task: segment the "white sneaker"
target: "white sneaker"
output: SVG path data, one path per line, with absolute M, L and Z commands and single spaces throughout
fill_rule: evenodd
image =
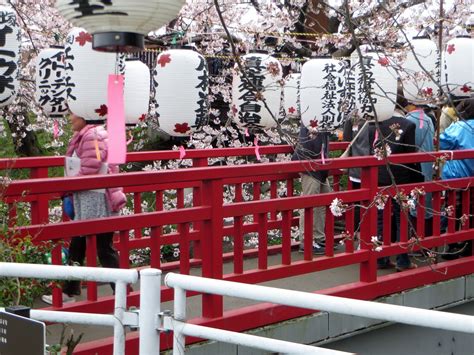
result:
M 62 302 L 64 303 L 68 303 L 75 302 L 75 298 L 64 293 L 62 293 Z M 41 298 L 43 302 L 44 302 L 51 305 L 53 304 L 53 296 L 51 295 L 43 295 Z

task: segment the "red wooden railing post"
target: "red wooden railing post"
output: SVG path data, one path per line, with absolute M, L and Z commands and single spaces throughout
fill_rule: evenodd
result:
M 234 219 L 234 233 L 233 237 L 234 243 L 234 273 L 243 273 L 243 252 L 244 248 L 243 227 L 243 216 L 235 216 Z M 242 184 L 235 184 L 235 197 L 234 202 L 243 202 L 242 189 Z
M 97 246 L 96 241 L 97 235 L 87 235 L 86 238 L 86 266 L 91 267 L 97 267 Z M 92 281 L 87 281 L 87 301 L 96 301 L 98 293 L 97 292 L 97 283 Z
M 137 214 L 141 213 L 142 211 L 142 205 L 141 207 L 142 202 L 141 193 L 139 192 L 137 192 L 133 194 L 133 199 L 134 213 Z M 135 238 L 142 238 L 142 233 L 141 228 L 137 228 L 134 230 L 134 234 Z
M 267 212 L 263 213 L 258 213 L 256 222 L 258 223 L 258 268 L 263 270 L 267 269 L 268 265 L 268 229 Z
M 202 185 L 202 197 L 201 195 L 202 206 L 211 206 L 211 218 L 203 223 L 201 236 L 202 254 L 202 276 L 209 278 L 222 279 L 223 275 L 223 258 L 222 254 L 223 223 L 223 184 L 222 180 L 203 180 Z M 223 316 L 223 300 L 222 296 L 207 294 L 202 294 L 202 316 L 210 318 Z
M 194 207 L 202 205 L 201 196 L 202 184 L 197 185 L 199 186 L 193 188 L 193 205 Z M 202 258 L 201 244 L 199 239 L 193 242 L 193 257 L 198 259 Z M 208 158 L 193 158 L 193 167 L 208 167 Z M 193 229 L 202 232 L 202 223 L 198 221 L 198 222 L 193 223 Z
M 153 268 L 161 268 L 161 238 L 163 233 L 163 229 L 162 225 L 157 227 L 152 227 L 150 233 L 150 239 L 151 239 L 150 243 L 151 255 L 150 266 Z M 156 211 L 163 211 L 163 191 L 159 190 L 160 191 L 156 191 L 155 196 L 156 203 L 155 208 Z
M 48 200 L 47 196 L 43 195 L 38 195 L 31 203 L 31 220 L 32 224 L 36 224 L 47 223 L 49 219 L 49 211 Z M 48 167 L 40 167 L 38 168 L 32 168 L 30 172 L 30 178 L 34 179 L 41 178 L 48 178 Z
M 291 228 L 292 210 L 286 210 L 282 212 L 282 265 L 291 265 Z
M 362 204 L 367 208 L 364 214 L 361 225 L 360 236 L 361 250 L 367 250 L 370 252 L 368 260 L 361 263 L 360 270 L 360 281 L 365 282 L 371 282 L 376 281 L 377 275 L 376 252 L 372 251 L 371 238 L 372 236 L 376 236 L 377 232 L 377 210 L 375 206 L 369 207 L 374 200 L 377 193 L 378 177 L 378 167 L 363 167 L 361 173 L 361 189 L 369 189 L 368 199 Z

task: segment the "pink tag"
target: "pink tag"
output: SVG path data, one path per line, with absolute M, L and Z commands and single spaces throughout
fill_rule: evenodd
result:
M 183 159 L 185 157 L 186 153 L 185 148 L 182 146 L 180 146 L 179 149 L 179 159 Z
M 254 140 L 255 149 L 255 153 L 257 160 L 261 161 L 261 155 L 260 157 L 259 149 L 260 147 L 258 145 L 258 139 L 256 136 Z
M 108 163 L 115 164 L 122 164 L 126 162 L 126 144 L 125 125 L 124 102 L 124 75 L 118 75 L 110 74 L 108 81 L 108 116 L 107 120 L 108 136 Z
M 373 144 L 373 147 L 375 147 L 375 145 L 378 139 L 378 130 L 375 131 L 375 136 Z
M 322 163 L 325 164 L 325 145 L 324 143 L 322 144 L 321 157 Z
M 57 139 L 59 135 L 59 131 L 58 122 L 57 120 L 54 120 L 53 127 L 53 135 L 54 139 Z
M 133 142 L 133 136 L 131 132 L 129 130 L 129 139 L 126 143 L 127 146 L 131 143 Z
M 249 135 L 249 133 L 248 128 L 245 128 L 245 136 L 248 137 Z
M 419 110 L 420 112 L 420 120 L 419 118 L 420 122 L 420 129 L 422 129 L 424 124 L 424 112 L 423 110 Z

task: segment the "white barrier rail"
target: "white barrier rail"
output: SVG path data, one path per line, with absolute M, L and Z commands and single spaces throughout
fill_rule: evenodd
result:
M 114 344 L 113 355 L 125 355 L 125 331 L 124 326 L 128 325 L 138 327 L 138 314 L 126 312 L 126 292 L 127 284 L 138 282 L 139 275 L 136 270 L 132 270 L 86 267 L 76 267 L 52 265 L 9 263 L 0 263 L 0 276 L 5 277 L 40 278 L 46 279 L 69 280 L 80 280 L 102 282 L 111 282 L 115 283 L 115 296 L 114 315 L 67 312 L 39 310 L 31 310 L 30 314 L 32 318 L 40 321 L 100 325 L 113 327 L 114 331 Z M 158 285 L 160 282 L 160 278 L 161 272 L 157 270 L 158 274 Z M 151 305 L 144 305 L 145 309 Z
M 288 354 L 307 354 L 330 355 L 354 355 L 350 353 L 290 342 L 258 336 L 213 328 L 178 321 L 169 316 L 164 319 L 164 329 L 173 330 L 175 337 L 179 336 L 184 341 L 183 335 L 191 336 L 234 344 L 277 353 Z M 185 346 L 184 342 L 179 344 L 173 344 L 173 354 L 184 354 Z
M 186 317 L 186 290 L 210 294 L 243 298 L 253 300 L 309 309 L 334 312 L 344 314 L 432 328 L 474 334 L 474 316 L 463 315 L 374 302 L 357 300 L 339 297 L 288 290 L 250 284 L 246 284 L 179 274 L 170 273 L 165 276 L 164 284 L 174 289 L 174 319 L 179 322 L 176 327 L 170 319 L 165 319 L 164 325 L 175 332 L 174 339 L 173 354 L 183 354 L 184 335 L 195 335 L 198 330 L 196 326 L 190 327 L 183 322 Z M 221 333 L 221 339 L 228 339 L 228 342 L 237 344 L 236 340 L 226 336 L 222 330 L 212 328 L 212 332 L 205 332 L 208 339 L 219 340 L 216 334 Z
M 167 274 L 164 283 L 168 286 L 174 288 L 174 316 L 162 315 L 160 311 L 160 299 L 161 271 L 156 269 L 144 269 L 139 273 L 135 270 L 129 270 L 32 264 L 0 263 L 0 276 L 15 277 L 116 282 L 114 315 L 37 310 L 30 310 L 32 318 L 42 321 L 110 326 L 114 328 L 114 355 L 125 355 L 125 326 L 140 327 L 139 355 L 148 355 L 159 353 L 160 345 L 159 339 L 161 330 L 173 330 L 173 354 L 184 354 L 185 336 L 193 336 L 276 352 L 326 354 L 340 355 L 349 353 L 234 332 L 186 323 L 186 290 L 219 295 L 244 298 L 259 301 L 317 310 L 327 311 L 413 325 L 474 334 L 474 316 L 462 315 L 366 301 L 259 286 L 171 273 Z M 126 312 L 126 287 L 128 283 L 135 283 L 141 277 L 140 312 Z

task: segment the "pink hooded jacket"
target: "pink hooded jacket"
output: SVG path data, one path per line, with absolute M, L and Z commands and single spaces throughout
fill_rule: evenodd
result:
M 95 125 L 86 125 L 81 131 L 75 132 L 69 144 L 66 155 L 70 157 L 75 153 L 81 161 L 81 167 L 78 176 L 98 174 L 101 166 L 102 162 L 106 162 L 108 149 L 108 135 L 103 126 Z M 112 212 L 117 212 L 126 204 L 126 198 L 121 188 L 115 187 L 106 190 L 106 196 L 109 207 Z M 118 165 L 109 164 L 108 169 L 108 173 L 119 173 Z M 100 160 L 97 159 L 97 150 L 100 155 Z M 98 148 L 96 151 L 96 143 Z

